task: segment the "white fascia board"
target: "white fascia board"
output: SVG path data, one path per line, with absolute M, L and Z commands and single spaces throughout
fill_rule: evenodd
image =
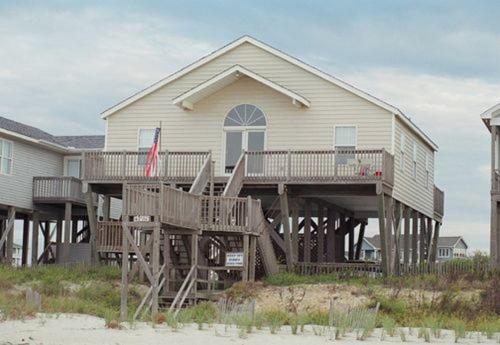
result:
M 310 107 L 310 101 L 297 93 L 288 89 L 245 68 L 239 65 L 235 65 L 230 68 L 198 85 L 192 89 L 180 95 L 173 99 L 172 103 L 181 107 L 185 101 L 190 103 L 189 98 L 217 83 L 222 81 L 227 78 L 229 78 L 236 73 L 239 73 L 255 80 L 289 97 L 293 100 L 297 101 L 305 107 Z
M 61 145 L 56 144 L 43 140 L 35 139 L 15 132 L 0 128 L 0 134 L 4 134 L 22 141 L 31 143 L 40 146 L 47 148 L 51 150 L 56 151 L 61 153 L 65 153 L 69 151 L 68 148 Z

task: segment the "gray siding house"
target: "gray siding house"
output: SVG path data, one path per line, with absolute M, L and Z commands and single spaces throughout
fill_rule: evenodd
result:
M 437 261 L 440 262 L 460 258 L 466 258 L 468 246 L 464 239 L 460 236 L 453 236 L 449 237 L 438 237 L 437 254 Z M 380 246 L 380 235 L 376 235 L 372 237 L 365 237 L 362 243 L 360 259 L 367 261 L 380 261 L 381 257 Z
M 0 257 L 3 261 L 12 262 L 14 249 L 13 240 L 15 231 L 22 231 L 22 236 L 21 255 L 21 264 L 25 266 L 28 262 L 28 244 L 31 236 L 31 261 L 34 265 L 41 261 L 48 262 L 57 258 L 61 261 L 63 256 L 55 253 L 62 250 L 51 242 L 70 244 L 85 242 L 87 235 L 87 213 L 85 197 L 83 193 L 81 180 L 82 152 L 101 150 L 104 146 L 104 136 L 55 136 L 34 127 L 14 121 L 0 116 Z M 70 250 L 66 254 L 68 260 Z M 38 253 L 40 247 L 42 252 Z

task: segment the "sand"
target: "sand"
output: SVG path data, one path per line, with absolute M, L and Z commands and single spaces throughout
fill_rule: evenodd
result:
M 196 325 L 188 325 L 176 331 L 172 331 L 165 325 L 152 326 L 146 323 L 125 324 L 122 330 L 105 328 L 104 320 L 91 316 L 70 314 L 50 315 L 39 314 L 36 318 L 31 319 L 0 322 L 0 344 L 86 344 L 90 345 L 125 344 L 137 344 L 152 345 L 156 344 L 219 345 L 235 345 L 239 344 L 260 345 L 302 345 L 325 344 L 334 342 L 345 345 L 380 344 L 389 344 L 402 343 L 401 337 L 387 337 L 381 342 L 380 335 L 381 330 L 376 330 L 373 336 L 365 341 L 358 341 L 355 334 L 350 334 L 339 340 L 333 340 L 331 334 L 327 331 L 320 335 L 315 335 L 312 327 L 306 327 L 305 332 L 298 335 L 292 335 L 289 328 L 283 327 L 278 334 L 272 334 L 266 329 L 249 334 L 241 338 L 237 329 L 233 327 L 226 332 L 223 325 L 205 326 L 203 330 L 198 330 Z M 459 344 L 477 344 L 478 340 L 483 344 L 498 344 L 496 340 L 489 340 L 475 333 L 459 340 Z M 441 339 L 432 339 L 430 343 L 441 344 L 454 344 L 453 331 L 444 331 Z M 415 330 L 411 336 L 405 328 L 408 343 L 426 344 L 422 339 L 417 339 Z

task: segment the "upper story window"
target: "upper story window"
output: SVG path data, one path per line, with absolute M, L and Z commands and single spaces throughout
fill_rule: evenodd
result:
M 0 139 L 0 174 L 3 174 L 7 175 L 12 174 L 13 166 L 13 145 L 12 141 L 7 140 L 3 139 Z
M 347 164 L 349 159 L 355 159 L 355 154 L 354 150 L 356 149 L 357 135 L 356 126 L 335 126 L 334 141 L 335 150 L 339 150 L 344 151 L 340 154 L 337 154 L 336 163 L 339 164 Z
M 154 139 L 155 129 L 153 128 L 140 128 L 138 134 L 138 153 L 139 151 L 138 160 L 138 165 L 145 165 L 146 163 L 147 155 L 153 143 Z
M 412 176 L 415 180 L 417 177 L 417 145 L 416 141 L 413 141 L 413 145 L 412 164 Z
M 81 163 L 81 159 L 80 157 L 76 157 L 72 158 L 68 157 L 66 160 L 66 167 L 65 176 L 69 176 L 77 178 L 81 178 L 81 172 L 82 168 Z
M 253 105 L 249 104 L 241 104 L 231 109 L 227 115 L 224 122 L 224 127 L 237 126 L 266 126 L 266 121 L 264 113 L 260 109 Z
M 404 171 L 405 161 L 405 151 L 406 141 L 406 137 L 404 133 L 401 133 L 400 142 L 400 159 L 399 166 L 401 171 Z

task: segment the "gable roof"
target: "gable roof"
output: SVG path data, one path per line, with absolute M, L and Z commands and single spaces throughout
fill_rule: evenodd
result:
M 468 246 L 462 236 L 443 236 L 438 238 L 438 247 L 455 247 L 459 241 L 463 241 L 463 242 L 467 248 Z M 380 249 L 380 235 L 374 235 L 373 237 L 369 238 L 370 237 L 365 237 L 366 241 L 373 246 L 378 249 Z M 400 235 L 400 243 L 402 243 L 403 239 L 403 235 Z
M 55 136 L 38 128 L 28 125 L 0 116 L 0 132 L 15 136 L 21 139 L 46 146 L 50 146 L 58 150 L 81 149 L 100 149 L 104 148 L 104 135 L 82 136 Z
M 106 118 L 121 109 L 177 79 L 197 68 L 207 63 L 233 49 L 245 43 L 249 43 L 262 49 L 325 80 L 350 92 L 388 111 L 401 119 L 405 124 L 422 137 L 422 138 L 433 150 L 437 150 L 438 146 L 400 110 L 396 107 L 357 88 L 312 66 L 254 38 L 246 35 L 207 55 L 187 66 L 140 91 L 102 112 L 102 118 Z
M 491 131 L 491 127 L 493 115 L 493 114 L 497 115 L 500 114 L 500 103 L 497 104 L 489 108 L 480 115 L 480 116 L 487 128 Z M 498 117 L 495 117 L 493 120 L 495 123 L 492 124 L 496 125 L 500 124 Z
M 301 106 L 310 107 L 310 102 L 303 96 L 256 73 L 240 65 L 235 65 L 201 83 L 195 87 L 174 98 L 173 103 L 185 109 L 192 110 L 195 103 L 222 89 L 223 88 L 236 81 L 243 75 L 253 79 L 286 96 L 291 98 L 293 103 Z

